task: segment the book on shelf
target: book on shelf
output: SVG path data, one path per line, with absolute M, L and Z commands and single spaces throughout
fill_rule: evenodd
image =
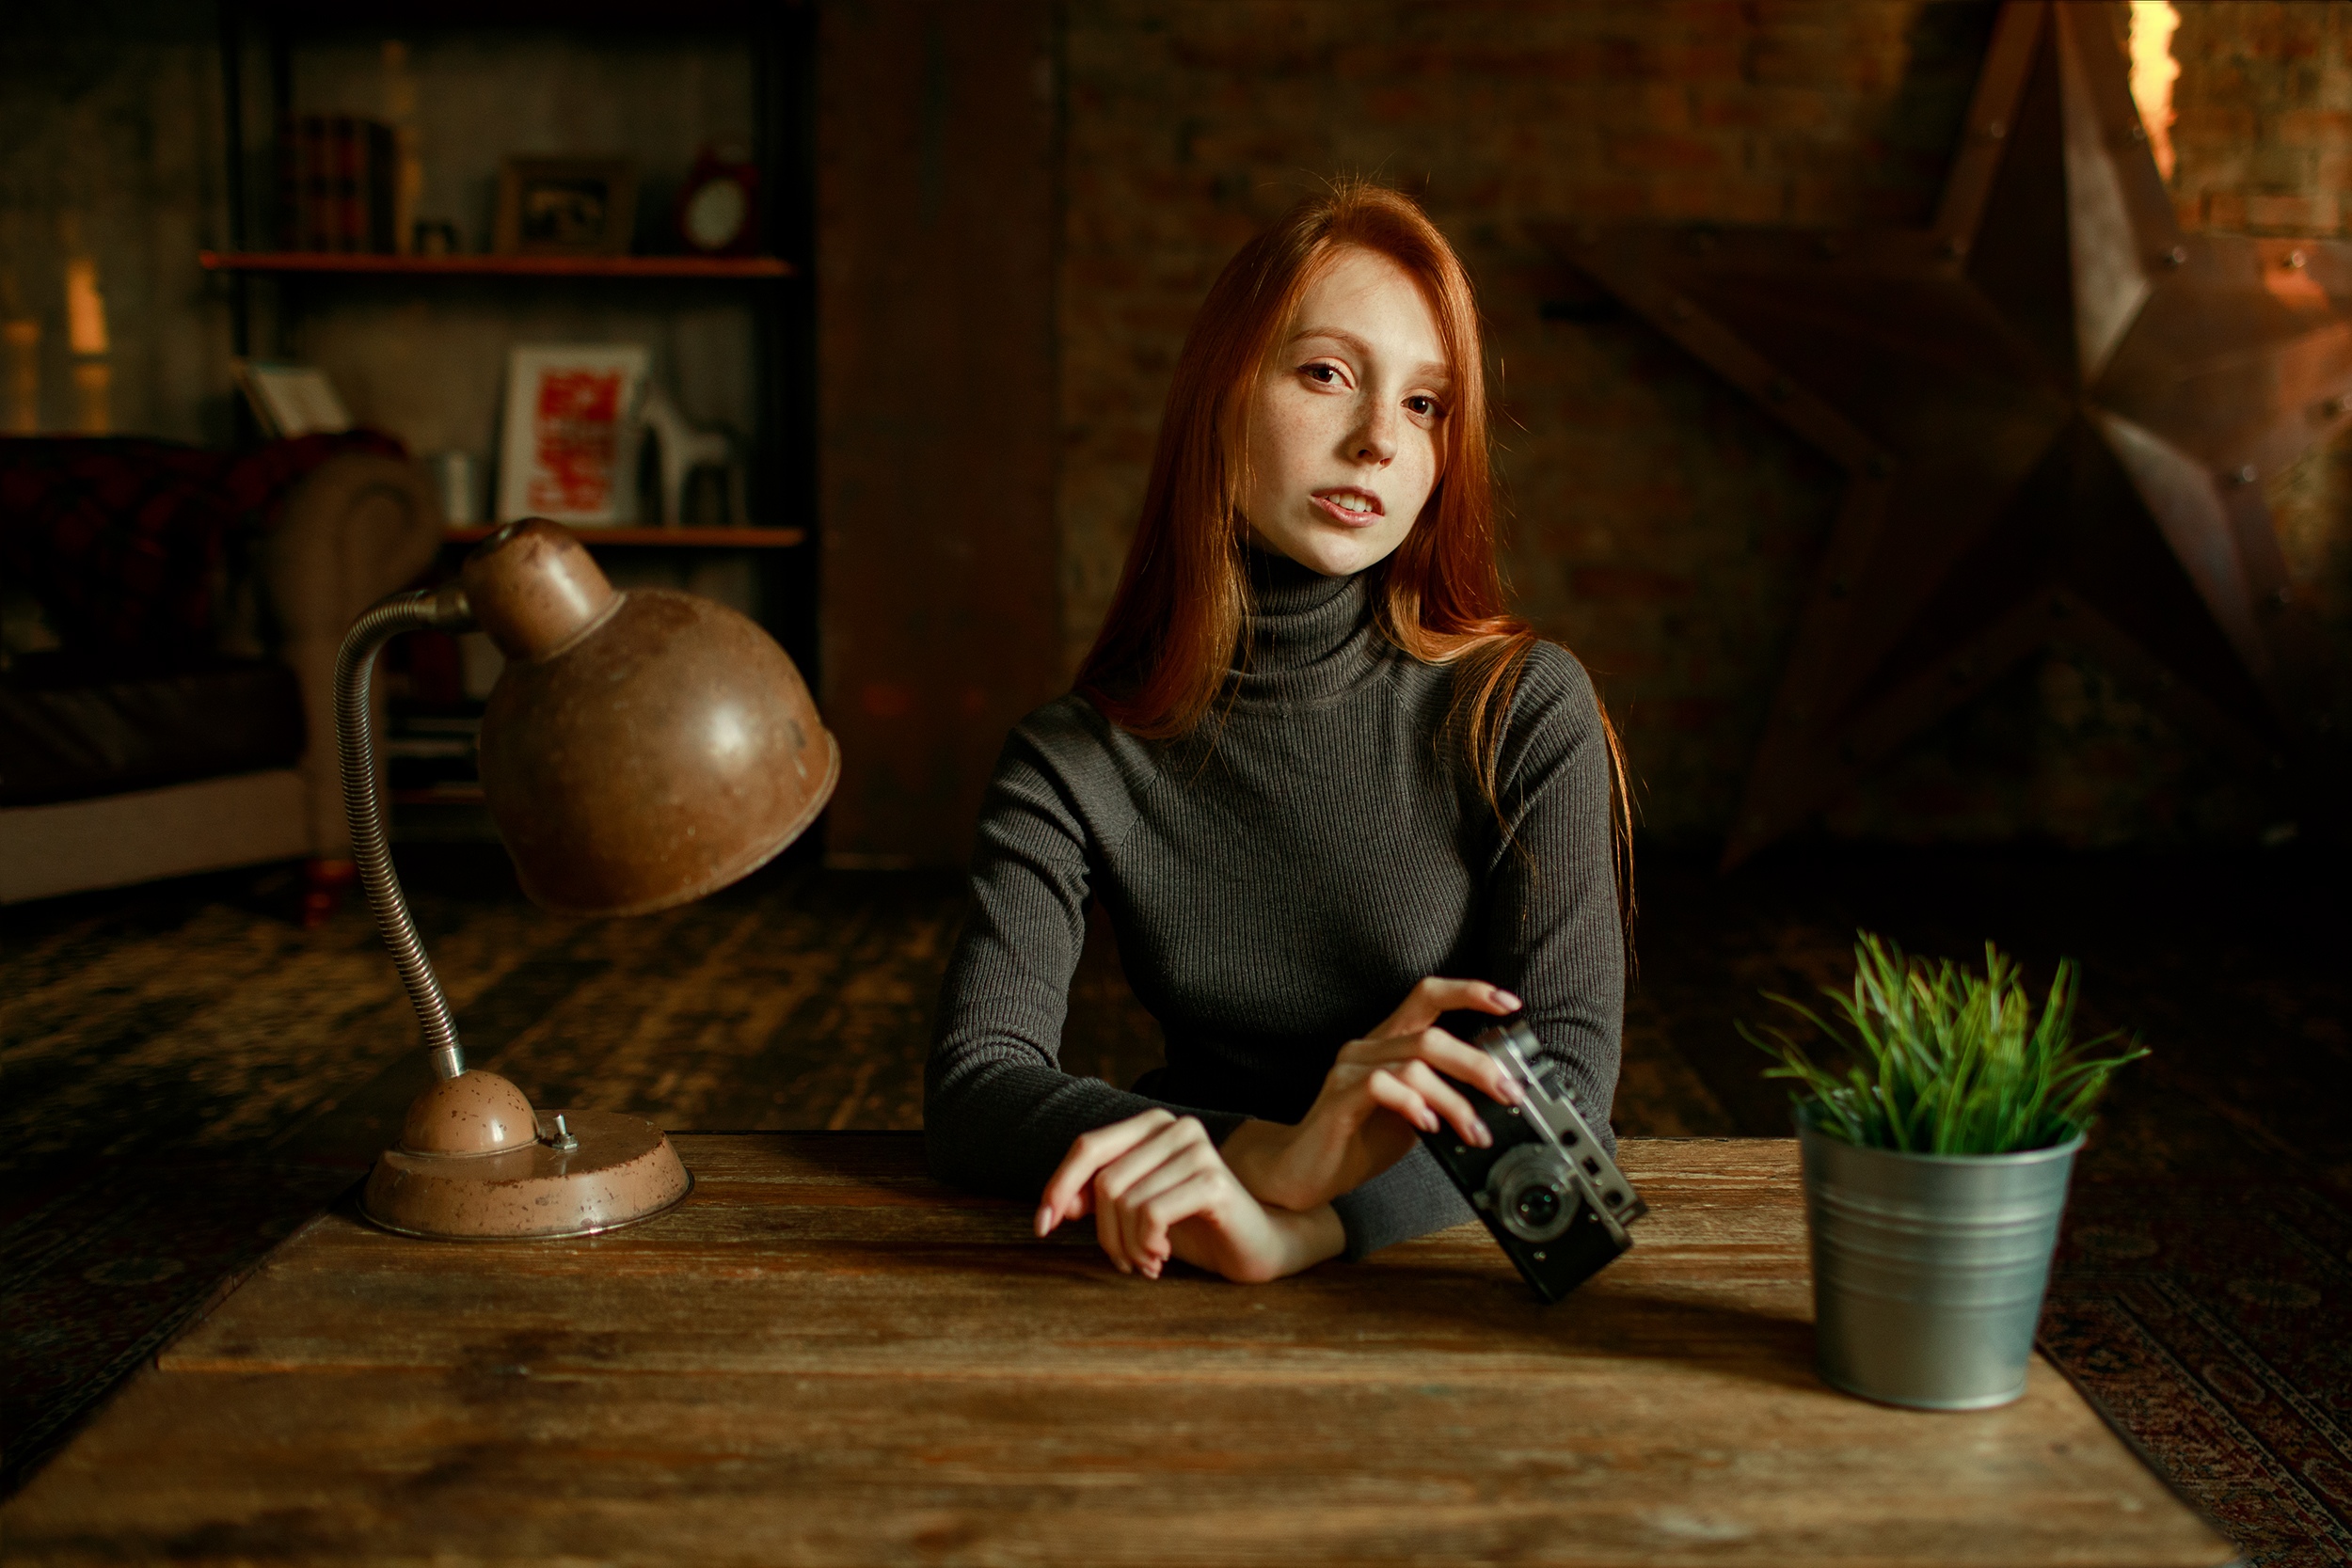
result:
M 400 171 L 397 139 L 391 126 L 352 115 L 289 115 L 281 125 L 279 144 L 280 245 L 289 251 L 392 253 L 399 247 L 396 221 Z
M 232 375 L 264 434 L 272 437 L 294 437 L 312 434 L 343 432 L 352 428 L 352 418 L 325 372 L 316 367 L 240 359 L 232 363 Z

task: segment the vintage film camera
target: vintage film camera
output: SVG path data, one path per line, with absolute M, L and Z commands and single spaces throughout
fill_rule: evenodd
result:
M 1493 1132 L 1493 1147 L 1482 1149 L 1464 1144 L 1450 1126 L 1422 1137 L 1536 1293 L 1547 1302 L 1556 1302 L 1633 1244 L 1626 1227 L 1647 1211 L 1565 1090 L 1555 1094 L 1541 1082 L 1534 1064 L 1541 1043 L 1523 1022 L 1487 1029 L 1472 1041 L 1501 1063 L 1524 1100 L 1521 1106 L 1500 1104 L 1470 1085 L 1455 1085 Z

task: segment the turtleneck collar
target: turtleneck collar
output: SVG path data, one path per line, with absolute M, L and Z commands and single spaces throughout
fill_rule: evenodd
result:
M 1326 577 L 1281 555 L 1251 546 L 1245 553 L 1252 601 L 1232 674 L 1234 700 L 1295 702 L 1340 695 L 1359 684 L 1376 669 L 1381 642 L 1371 613 L 1370 573 L 1340 578 Z

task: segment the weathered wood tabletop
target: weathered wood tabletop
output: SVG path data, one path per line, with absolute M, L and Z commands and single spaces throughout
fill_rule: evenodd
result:
M 709 1135 L 676 1139 L 700 1185 L 682 1209 L 640 1228 L 576 1242 L 460 1245 L 390 1237 L 339 1211 L 303 1230 L 135 1382 L 0 1516 L 10 1563 L 577 1561 L 739 1563 L 1364 1562 L 2221 1564 L 2233 1556 L 2038 1357 L 2026 1399 L 1998 1412 L 1941 1416 L 1879 1407 L 1829 1391 L 1811 1374 L 1808 1270 L 1793 1142 L 1628 1142 L 1623 1164 L 1652 1207 L 1631 1252 L 1559 1307 L 1538 1306 L 1483 1231 L 1468 1227 L 1259 1289 L 1177 1271 L 1157 1283 L 1114 1274 L 1081 1226 L 1039 1243 L 1022 1208 L 952 1194 L 928 1181 L 910 1134 Z

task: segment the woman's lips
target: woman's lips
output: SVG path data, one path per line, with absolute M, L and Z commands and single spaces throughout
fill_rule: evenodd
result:
M 1368 492 L 1345 488 L 1313 494 L 1311 500 L 1326 516 L 1343 526 L 1356 529 L 1365 528 L 1381 519 L 1385 515 L 1378 499 Z M 1357 511 L 1342 505 L 1333 498 L 1344 496 L 1369 502 L 1369 510 Z

